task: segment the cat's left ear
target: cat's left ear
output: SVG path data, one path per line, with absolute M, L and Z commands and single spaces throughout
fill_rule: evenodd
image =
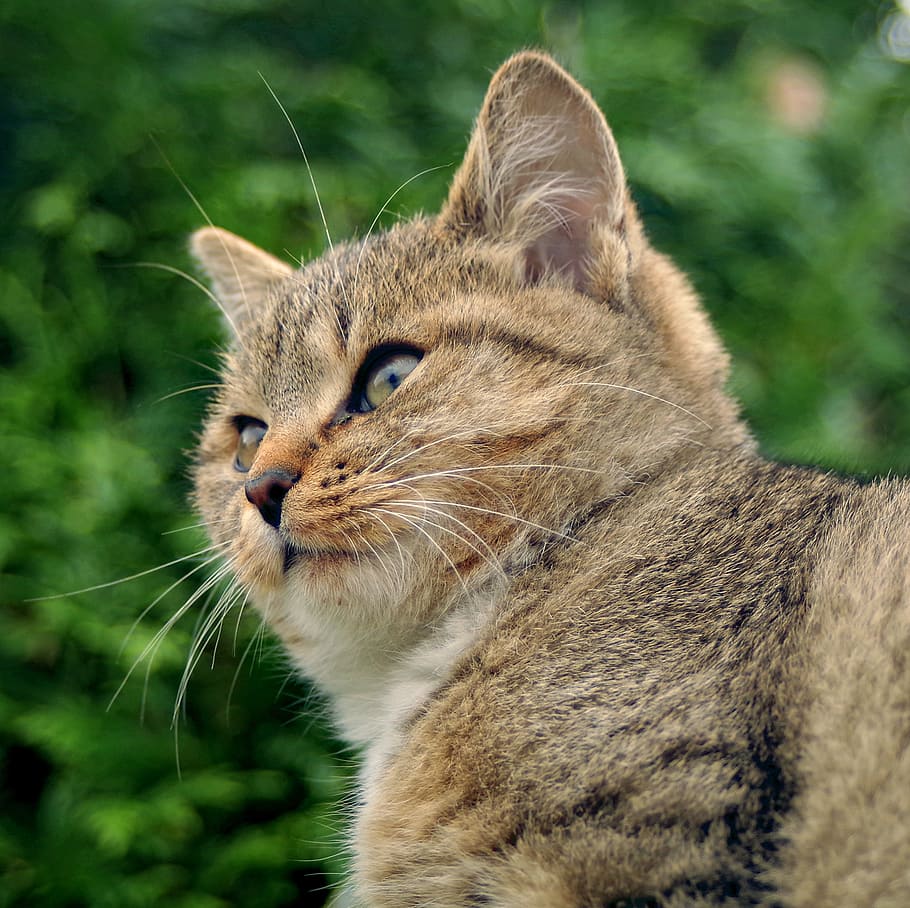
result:
M 604 117 L 589 93 L 550 57 L 539 52 L 522 52 L 509 59 L 493 76 L 464 160 L 455 178 L 439 223 L 461 236 L 476 236 L 516 244 L 521 251 L 526 280 L 534 282 L 546 273 L 559 272 L 568 277 L 579 290 L 592 292 L 593 269 L 605 254 L 624 272 L 627 186 L 616 144 Z
M 257 309 L 275 283 L 293 273 L 292 268 L 256 246 L 228 231 L 214 227 L 205 227 L 193 233 L 190 242 L 191 252 L 211 282 L 213 293 L 225 317 L 236 335 L 244 321 Z

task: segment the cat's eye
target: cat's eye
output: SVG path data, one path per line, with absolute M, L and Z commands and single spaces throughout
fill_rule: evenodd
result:
M 367 359 L 355 382 L 350 409 L 354 412 L 365 412 L 375 409 L 387 399 L 416 367 L 422 358 L 423 352 L 413 347 L 401 346 L 377 348 Z
M 251 468 L 260 444 L 267 431 L 267 425 L 257 420 L 246 417 L 239 417 L 234 421 L 238 431 L 238 439 L 234 463 L 234 468 L 240 472 L 248 472 Z

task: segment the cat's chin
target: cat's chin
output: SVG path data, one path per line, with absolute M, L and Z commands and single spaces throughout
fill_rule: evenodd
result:
M 323 549 L 306 547 L 285 541 L 283 548 L 284 553 L 283 568 L 284 573 L 288 574 L 297 567 L 307 570 L 322 568 L 329 569 L 335 567 L 352 567 L 369 560 L 373 556 L 351 551 Z
M 233 547 L 233 567 L 240 580 L 260 593 L 269 593 L 282 591 L 287 587 L 289 576 L 303 572 L 311 574 L 334 567 L 345 567 L 354 564 L 354 556 L 337 550 L 323 549 L 286 538 L 285 534 L 277 532 L 259 519 L 258 512 L 248 511 L 242 514 L 240 531 Z
M 377 559 L 375 555 L 337 550 L 317 549 L 295 545 L 276 538 L 273 544 L 268 546 L 257 545 L 254 558 L 248 556 L 237 560 L 236 569 L 242 580 L 262 592 L 278 592 L 302 580 L 313 582 L 338 580 L 348 573 L 361 571 Z
M 365 580 L 390 576 L 392 553 L 402 558 L 400 546 L 387 551 L 381 546 L 373 546 L 367 551 L 340 548 L 314 540 L 295 540 L 267 526 L 251 514 L 249 518 L 243 517 L 240 534 L 235 544 L 232 561 L 234 569 L 241 581 L 260 594 L 283 593 L 302 584 L 313 592 L 321 586 L 323 593 L 332 593 L 334 598 L 342 588 L 361 585 Z

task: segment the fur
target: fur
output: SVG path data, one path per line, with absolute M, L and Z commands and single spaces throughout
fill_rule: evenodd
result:
M 548 56 L 526 51 L 507 61 L 495 76 L 442 212 L 336 248 L 297 272 L 225 230 L 207 228 L 194 235 L 193 252 L 210 278 L 234 339 L 197 454 L 196 500 L 215 542 L 226 547 L 233 572 L 286 646 L 294 663 L 328 693 L 342 734 L 365 749 L 351 898 L 362 906 L 576 908 L 727 903 L 789 906 L 910 904 L 910 490 L 899 479 L 871 484 L 763 460 L 726 391 L 727 357 L 686 278 L 648 243 L 625 183 L 616 143 L 593 98 Z M 352 404 L 357 377 L 388 344 L 423 353 L 419 363 L 375 410 Z M 239 434 L 250 419 L 265 430 L 248 473 L 235 466 Z M 253 491 L 272 481 L 281 511 L 266 511 Z

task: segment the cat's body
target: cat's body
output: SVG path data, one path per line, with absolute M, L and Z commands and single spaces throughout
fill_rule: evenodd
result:
M 761 460 L 723 387 L 727 359 L 684 278 L 647 244 L 629 199 L 612 136 L 589 96 L 547 57 L 522 53 L 495 76 L 466 159 L 441 214 L 338 249 L 298 273 L 222 230 L 201 230 L 193 243 L 237 336 L 198 455 L 197 498 L 214 540 L 227 548 L 235 571 L 300 668 L 328 692 L 344 735 L 365 747 L 361 808 L 356 825 L 355 897 L 366 906 L 575 908 L 624 904 L 907 905 L 910 898 L 910 489 L 898 480 L 872 485 Z

